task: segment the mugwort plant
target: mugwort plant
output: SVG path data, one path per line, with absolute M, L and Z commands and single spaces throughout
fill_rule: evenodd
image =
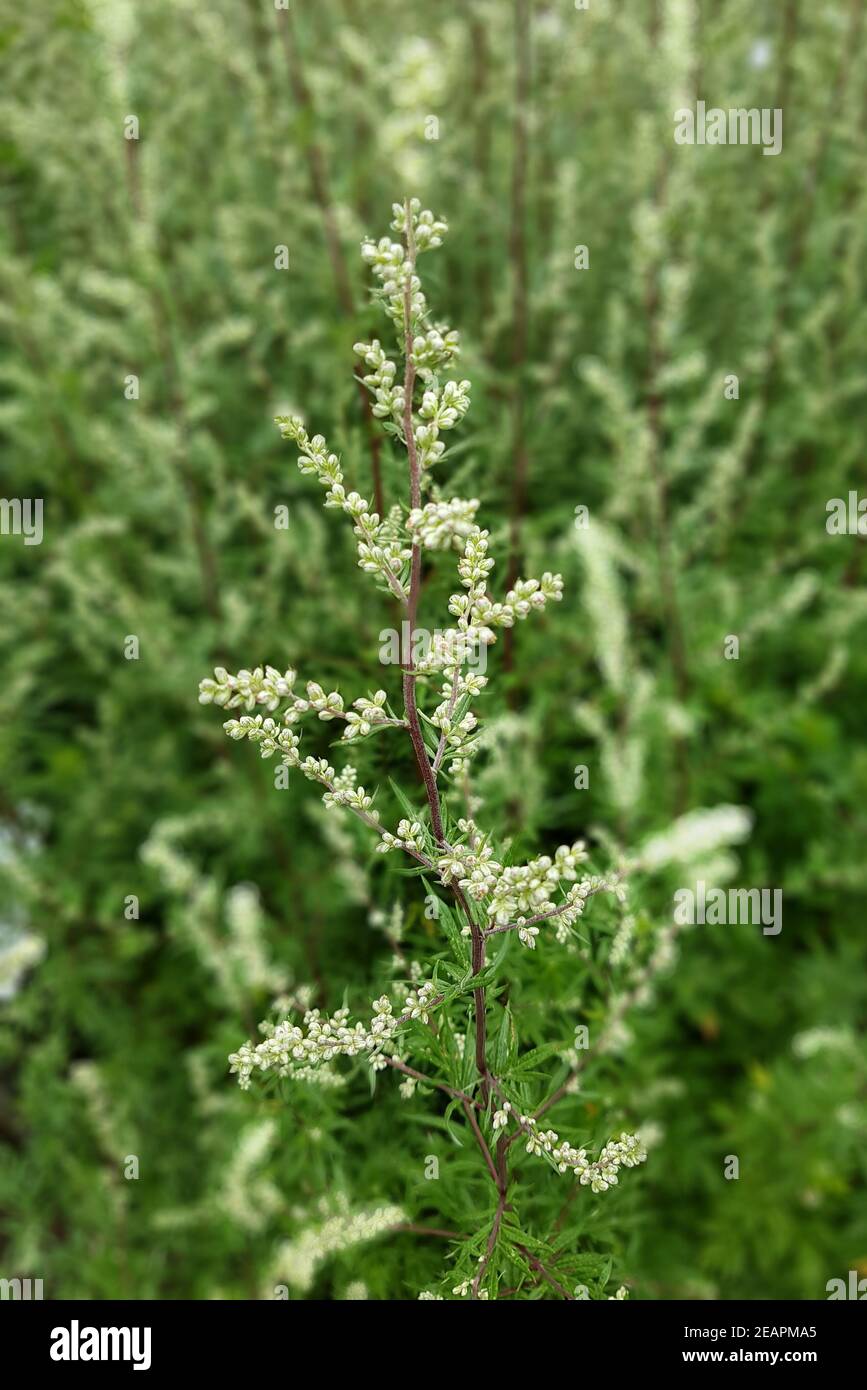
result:
M 325 507 L 347 515 L 357 541 L 358 567 L 395 603 L 395 622 L 406 637 L 400 652 L 400 690 L 377 689 L 351 697 L 272 665 L 230 673 L 221 667 L 200 685 L 200 701 L 233 712 L 223 728 L 321 787 L 325 807 L 343 809 L 363 822 L 380 853 L 403 856 L 439 909 L 430 914 L 436 949 L 427 968 L 408 971 L 404 955 L 394 956 L 399 979 L 358 1019 L 344 1006 L 329 1015 L 315 1007 L 264 1023 L 262 1041 L 245 1041 L 228 1059 L 241 1087 L 332 1077 L 341 1058 L 376 1074 L 399 1072 L 403 1096 L 444 1096 L 444 1122 L 459 1144 L 472 1144 L 486 1195 L 467 1230 L 435 1232 L 451 1239 L 452 1266 L 438 1291 L 423 1290 L 421 1298 L 521 1296 L 588 1297 L 624 1297 L 626 1288 L 607 1293 L 612 1259 L 579 1250 L 566 1218 L 534 1230 L 534 1201 L 522 1154 L 547 1166 L 534 1174 L 540 1184 L 570 1180 L 590 1203 L 647 1158 L 640 1134 L 624 1131 L 597 1143 L 547 1127 L 548 1113 L 576 1091 L 587 1052 L 588 1027 L 523 1051 L 509 986 L 531 953 L 544 947 L 579 952 L 576 928 L 596 898 L 606 894 L 621 923 L 612 939 L 612 968 L 621 968 L 635 922 L 626 910 L 627 876 L 635 864 L 622 858 L 603 873 L 591 872 L 582 839 L 520 863 L 475 820 L 465 790 L 480 743 L 475 704 L 489 684 L 478 655 L 496 642 L 498 632 L 543 613 L 564 594 L 560 574 L 518 579 L 501 599 L 488 591 L 493 567 L 490 532 L 477 524 L 478 498 L 448 497 L 436 479 L 446 456 L 445 436 L 459 425 L 470 406 L 470 383 L 452 374 L 460 348 L 457 332 L 432 317 L 418 272 L 419 258 L 441 245 L 448 226 L 413 199 L 393 206 L 392 237 L 363 241 L 362 256 L 378 283 L 375 294 L 396 334 L 399 363 L 377 339 L 355 344 L 373 412 L 406 455 L 406 497 L 381 516 L 360 493 L 347 490 L 338 456 L 295 415 L 276 418 L 282 435 L 298 448 L 298 467 L 325 489 Z M 395 789 L 405 816 L 390 826 L 350 762 L 339 767 L 302 745 L 302 728 L 313 719 L 343 725 L 338 743 L 356 745 L 388 733 L 409 740 L 423 793 L 414 801 Z M 457 584 L 447 604 L 451 621 L 441 621 L 417 644 L 423 569 L 429 556 L 457 551 Z M 650 975 L 671 957 L 669 938 L 624 984 L 593 1039 L 599 1053 L 611 1044 L 629 1005 L 646 997 Z M 385 1208 L 375 1232 L 400 1222 L 400 1208 Z M 568 1191 L 557 1200 L 564 1213 L 575 1206 Z M 542 1068 L 556 1058 L 559 1070 L 550 1076 Z

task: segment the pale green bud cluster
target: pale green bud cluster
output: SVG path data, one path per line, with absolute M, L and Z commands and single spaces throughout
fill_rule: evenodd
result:
M 321 685 L 315 682 L 307 682 L 307 699 L 297 698 L 294 703 L 294 711 L 299 714 L 311 711 L 316 711 L 320 720 L 327 721 L 339 716 L 343 716 L 344 710 L 343 698 L 336 690 L 326 694 Z
M 355 708 L 346 715 L 347 725 L 342 737 L 346 740 L 364 736 L 371 732 L 373 725 L 398 722 L 388 719 L 385 709 L 386 695 L 385 690 L 378 690 L 372 698 L 361 697 L 354 701 Z
M 420 376 L 427 380 L 433 377 L 436 373 L 453 365 L 460 353 L 460 339 L 457 331 L 449 329 L 444 325 L 429 328 L 414 337 L 410 356 L 412 362 Z
M 490 845 L 474 839 L 472 843 L 450 846 L 448 852 L 437 859 L 437 868 L 442 882 L 448 884 L 454 881 L 473 900 L 485 903 L 485 911 L 493 924 L 516 924 L 519 929 L 519 938 L 524 945 L 533 948 L 540 928 L 526 918 L 556 915 L 560 927 L 570 927 L 580 916 L 589 897 L 614 885 L 594 877 L 583 878 L 578 884 L 576 869 L 587 857 L 583 841 L 579 841 L 570 846 L 559 846 L 553 858 L 543 855 L 524 865 L 505 866 L 495 859 Z M 571 881 L 574 886 L 568 890 L 562 903 L 550 912 L 552 898 L 564 881 Z
M 248 1039 L 229 1059 L 231 1073 L 237 1075 L 240 1089 L 249 1089 L 253 1073 L 273 1071 L 281 1078 L 296 1074 L 299 1068 L 316 1067 L 342 1056 L 351 1058 L 380 1052 L 384 1044 L 392 1040 L 400 1027 L 416 1020 L 428 1023 L 436 992 L 434 984 L 427 982 L 408 994 L 401 1014 L 396 1016 L 390 999 L 384 995 L 372 1003 L 372 1016 L 369 1026 L 359 1021 L 350 1025 L 348 1008 L 342 1008 L 329 1017 L 324 1017 L 319 1009 L 306 1010 L 301 1025 L 288 1018 L 275 1025 L 266 1025 L 268 1035 L 256 1046 Z
M 582 1185 L 589 1186 L 594 1193 L 601 1193 L 618 1184 L 619 1168 L 633 1168 L 646 1161 L 647 1154 L 638 1136 L 622 1133 L 619 1140 L 611 1140 L 604 1147 L 596 1161 L 589 1161 L 584 1148 L 576 1150 L 566 1142 L 559 1143 L 557 1134 L 548 1130 L 545 1137 L 546 1147 L 561 1173 L 571 1169 Z M 548 1148 L 553 1139 L 553 1147 Z
M 440 388 L 431 387 L 424 391 L 418 415 L 420 422 L 414 425 L 414 434 L 419 464 L 423 471 L 429 469 L 440 460 L 445 451 L 445 445 L 439 438 L 440 432 L 454 428 L 468 411 L 470 403 L 469 394 L 471 383 L 466 380 L 459 382 L 449 380 Z
M 445 739 L 448 747 L 453 751 L 461 751 L 466 752 L 467 740 L 477 726 L 477 717 L 469 710 L 463 713 L 453 711 L 451 699 L 447 699 L 440 704 L 430 718 L 430 723 L 439 730 Z
M 362 379 L 375 398 L 371 408 L 373 415 L 379 418 L 392 419 L 398 424 L 402 421 L 405 403 L 404 383 L 395 381 L 397 370 L 396 364 L 387 357 L 378 340 L 374 339 L 370 344 L 359 342 L 354 345 L 354 350 L 371 369 Z
M 479 499 L 452 498 L 448 501 L 429 502 L 424 507 L 412 509 L 407 516 L 407 528 L 414 542 L 432 550 L 453 548 L 462 549 L 471 533 L 475 530 L 474 517 L 479 505 Z
M 428 210 L 421 210 L 421 201 L 417 198 L 411 198 L 409 205 L 410 218 L 417 252 L 438 248 L 443 242 L 443 238 L 448 230 L 448 225 L 444 220 L 438 219 Z M 397 202 L 392 204 L 393 217 L 391 229 L 403 236 L 407 229 L 406 205 Z
M 409 290 L 409 310 L 412 321 L 419 320 L 426 314 L 427 306 L 419 278 L 413 271 L 402 244 L 384 236 L 376 242 L 366 239 L 361 246 L 362 258 L 380 282 L 387 313 L 398 328 L 402 325 L 405 317 L 405 292 Z
M 403 328 L 405 313 L 405 292 L 408 287 L 410 318 L 413 323 L 423 319 L 427 311 L 427 306 L 420 282 L 402 242 L 383 237 L 376 241 L 366 237 L 361 246 L 362 258 L 380 282 L 387 312 L 399 329 Z M 410 221 L 415 254 L 440 247 L 448 225 L 428 210 L 422 210 L 419 199 L 415 198 L 410 201 Z M 406 208 L 396 202 L 393 206 L 394 217 L 390 228 L 402 236 L 407 232 Z
M 424 828 L 421 822 L 402 819 L 398 825 L 396 835 L 386 831 L 382 833 L 380 842 L 376 847 L 378 852 L 385 853 L 397 849 L 412 852 L 418 855 L 426 854 L 427 848 L 427 839 Z
M 449 602 L 449 610 L 457 617 L 462 628 L 475 628 L 482 634 L 481 640 L 489 643 L 495 640 L 494 627 L 512 627 L 516 620 L 524 620 L 531 612 L 543 610 L 548 601 L 562 600 L 563 582 L 561 576 L 546 572 L 541 579 L 518 580 L 514 589 L 509 591 L 504 603 L 492 602 L 486 591 L 487 576 L 494 567 L 494 560 L 487 555 L 489 536 L 488 531 L 475 528 L 468 538 L 463 555 L 458 565 L 458 572 L 467 595 L 453 594 Z
M 618 1140 L 610 1140 L 604 1147 L 596 1160 L 591 1160 L 584 1148 L 576 1149 L 552 1130 L 541 1131 L 534 1116 L 521 1115 L 518 1122 L 526 1138 L 525 1151 L 533 1156 L 548 1156 L 561 1174 L 570 1170 L 582 1185 L 589 1186 L 595 1194 L 603 1193 L 618 1183 L 620 1168 L 633 1168 L 644 1162 L 648 1156 L 638 1136 L 623 1132 Z M 498 1114 L 501 1126 L 508 1122 L 505 1107 Z
M 214 679 L 207 678 L 202 680 L 199 687 L 199 702 L 203 704 L 213 703 L 221 707 L 234 708 L 244 705 L 247 710 L 253 709 L 257 704 L 264 705 L 272 712 L 280 702 L 291 695 L 296 677 L 294 670 L 288 669 L 281 675 L 274 667 L 266 666 L 251 671 L 244 669 L 233 675 L 221 667 L 215 668 Z
M 398 599 L 405 600 L 406 595 L 401 576 L 410 561 L 411 551 L 404 541 L 395 537 L 393 526 L 382 522 L 378 514 L 370 509 L 369 503 L 356 492 L 346 493 L 338 456 L 328 451 L 324 437 L 320 435 L 310 437 L 298 417 L 279 416 L 275 418 L 283 436 L 294 441 L 300 449 L 298 465 L 301 472 L 315 474 L 321 485 L 327 488 L 325 507 L 342 509 L 351 518 L 357 542 L 358 564 L 365 572 L 379 575 Z
M 243 716 L 238 720 L 225 721 L 223 727 L 228 736 L 236 741 L 246 739 L 258 745 L 262 758 L 269 758 L 278 753 L 284 755 L 283 762 L 297 763 L 297 749 L 300 743 L 300 737 L 284 724 L 279 724 L 272 717 L 254 716 Z

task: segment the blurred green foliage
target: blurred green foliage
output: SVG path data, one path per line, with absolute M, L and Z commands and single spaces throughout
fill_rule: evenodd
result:
M 566 1116 L 620 1113 L 654 1134 L 649 1161 L 623 1190 L 584 1204 L 578 1231 L 639 1297 L 823 1297 L 827 1279 L 867 1269 L 864 846 L 867 783 L 864 537 L 827 535 L 825 502 L 863 486 L 867 232 L 861 0 L 638 0 L 577 10 L 566 0 L 314 3 L 56 0 L 49 10 L 3 3 L 0 157 L 3 166 L 0 409 L 3 496 L 44 498 L 44 543 L 0 536 L 0 951 L 26 931 L 45 951 L 0 1001 L 1 1272 L 44 1278 L 47 1297 L 256 1297 L 279 1247 L 310 1220 L 322 1195 L 341 1189 L 359 1203 L 400 1202 L 418 1224 L 471 1224 L 479 1199 L 466 1159 L 430 1105 L 354 1085 L 341 1102 L 317 1088 L 259 1104 L 233 1087 L 224 1060 L 282 990 L 306 985 L 326 1008 L 374 997 L 391 953 L 376 918 L 401 902 L 414 950 L 431 943 L 418 892 L 353 827 L 328 816 L 303 781 L 276 795 L 269 767 L 231 746 L 195 702 L 196 682 L 214 665 L 289 664 L 334 681 L 376 670 L 377 635 L 391 613 L 361 582 L 346 531 L 323 513 L 271 423 L 274 413 L 298 409 L 338 447 L 351 485 L 370 493 L 370 442 L 352 375 L 351 344 L 382 330 L 364 286 L 357 242 L 384 229 L 392 201 L 412 192 L 449 220 L 450 234 L 430 273 L 441 313 L 460 330 L 474 407 L 448 466 L 448 491 L 478 496 L 504 574 L 513 517 L 528 570 L 562 569 L 567 601 L 492 660 L 491 749 L 475 775 L 486 822 L 537 853 L 582 834 L 633 845 L 689 809 L 736 803 L 755 814 L 734 881 L 783 889 L 784 931 L 772 938 L 747 927 L 696 928 L 649 1006 L 630 1018 L 631 1043 L 595 1069 Z M 371 1298 L 411 1297 L 442 1278 L 447 1243 L 401 1232 L 323 1262 L 310 1293 L 340 1299 L 360 1280 Z M 717 105 L 783 108 L 783 151 L 674 145 L 673 110 L 699 97 Z M 257 885 L 261 970 L 232 962 L 240 883 Z M 579 1019 L 566 958 L 550 948 L 522 967 Z M 413 782 L 409 760 L 375 744 L 373 780 Z M 513 1004 L 531 1038 L 545 1011 L 517 986 Z M 385 495 L 402 496 L 401 455 L 384 446 Z M 597 543 L 583 551 L 573 513 L 587 505 Z M 444 1165 L 434 1200 L 422 1172 L 429 1153 Z M 660 888 L 644 925 L 671 912 Z M 723 1179 L 725 1156 L 739 1156 L 739 1180 Z M 589 789 L 572 788 L 577 764 L 589 767 Z M 723 658 L 726 636 L 739 636 L 739 660 Z M 125 1156 L 138 1156 L 139 1180 L 124 1179 Z

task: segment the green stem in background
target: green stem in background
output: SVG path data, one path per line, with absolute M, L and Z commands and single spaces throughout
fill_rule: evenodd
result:
M 667 636 L 668 652 L 676 696 L 681 705 L 686 704 L 690 690 L 683 625 L 677 589 L 676 567 L 671 538 L 668 489 L 664 457 L 663 396 L 660 381 L 666 362 L 660 331 L 660 280 L 658 263 L 648 266 L 644 294 L 648 342 L 644 386 L 645 415 L 648 437 L 649 464 L 654 497 L 654 528 L 662 612 Z M 690 796 L 690 769 L 687 745 L 682 735 L 676 734 L 674 738 L 675 772 L 674 814 L 679 816 L 686 810 Z M 666 209 L 669 151 L 665 145 L 656 174 L 653 197 L 654 205 L 661 218 Z M 655 52 L 658 46 L 660 14 L 656 4 L 651 12 L 650 45 Z
M 312 134 L 306 142 L 308 170 L 312 194 L 322 218 L 326 243 L 341 307 L 348 318 L 355 318 L 354 298 L 346 260 L 338 231 L 327 163 L 323 148 Z M 289 9 L 276 11 L 294 98 L 299 108 L 311 122 L 315 123 L 316 111 L 311 92 L 307 84 L 293 28 L 293 19 Z M 375 509 L 382 518 L 385 513 L 385 500 L 382 481 L 381 456 L 381 442 L 377 430 L 368 393 L 362 382 L 358 380 L 357 385 L 364 416 L 371 457 L 371 468 Z
M 506 586 L 508 590 L 514 587 L 521 567 L 521 532 L 527 505 L 528 456 L 527 452 L 523 373 L 527 355 L 528 337 L 528 275 L 526 233 L 526 196 L 528 153 L 528 112 L 530 88 L 530 0 L 514 0 L 515 81 L 511 199 L 510 259 L 512 270 L 512 474 L 510 536 Z M 512 628 L 505 628 L 503 642 L 503 667 L 506 672 L 512 671 L 514 635 Z
M 491 127 L 488 90 L 489 84 L 490 54 L 485 16 L 468 5 L 466 13 L 469 26 L 470 72 L 468 117 L 471 113 L 474 130 L 474 162 L 481 213 L 477 227 L 477 247 L 475 263 L 475 287 L 478 306 L 478 323 L 480 332 L 490 320 L 491 290 L 491 255 L 488 207 L 491 155 Z

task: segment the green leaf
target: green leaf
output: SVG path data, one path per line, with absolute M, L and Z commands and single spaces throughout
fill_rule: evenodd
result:
M 465 970 L 470 966 L 470 953 L 468 941 L 462 935 L 460 922 L 448 904 L 434 894 L 428 881 L 425 877 L 424 882 L 428 895 L 435 897 L 438 905 L 437 914 L 435 921 L 437 926 L 442 928 L 458 964 Z
M 388 779 L 393 792 L 407 819 L 414 821 L 418 821 L 422 820 L 422 813 L 410 803 L 405 794 L 392 778 Z
M 495 981 L 499 974 L 502 965 L 510 948 L 509 934 L 505 934 L 506 939 L 493 960 L 484 969 L 476 975 L 468 977 L 464 984 L 465 989 L 473 989 L 490 985 Z
M 513 1065 L 512 1074 L 522 1073 L 557 1055 L 562 1050 L 563 1044 L 547 1043 L 536 1047 L 521 1056 Z
M 508 1004 L 503 1010 L 501 1023 L 497 1036 L 494 1054 L 494 1073 L 498 1076 L 503 1076 L 508 1074 L 512 1061 L 516 1053 L 517 1041 L 510 1008 Z

